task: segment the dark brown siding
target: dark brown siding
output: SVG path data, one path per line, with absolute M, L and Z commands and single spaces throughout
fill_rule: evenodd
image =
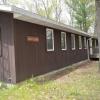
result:
M 79 50 L 78 35 L 76 35 L 76 48 L 75 50 L 71 50 L 71 34 L 69 33 L 67 33 L 67 49 L 66 51 L 62 51 L 61 48 L 60 38 L 61 34 L 60 35 L 61 31 L 60 30 L 54 29 L 54 38 L 55 50 L 50 52 L 47 52 L 46 49 L 46 27 L 21 21 L 17 20 L 14 20 L 15 38 L 15 48 L 16 66 L 16 74 L 17 82 L 18 82 L 22 80 L 26 79 L 32 76 L 33 74 L 33 76 L 41 74 L 54 70 L 61 68 L 74 63 L 87 59 L 87 50 L 83 48 L 82 50 Z M 34 36 L 39 37 L 39 42 L 37 43 L 28 43 L 26 37 L 29 36 Z M 82 39 L 83 41 L 83 38 Z
M 15 68 L 14 61 L 15 63 L 14 54 L 14 45 L 13 30 L 13 14 L 9 13 L 6 13 L 0 12 L 0 24 L 1 32 L 2 46 L 2 56 L 0 58 L 0 80 L 2 81 L 15 83 L 15 74 L 14 70 L 15 72 Z

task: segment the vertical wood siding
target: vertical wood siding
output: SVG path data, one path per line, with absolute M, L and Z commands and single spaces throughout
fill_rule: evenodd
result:
M 54 70 L 64 67 L 71 64 L 76 63 L 83 60 L 87 59 L 87 50 L 85 49 L 84 48 L 79 50 L 79 44 L 78 35 L 75 35 L 76 43 L 76 49 L 74 50 L 71 49 L 71 35 L 70 33 L 66 33 L 67 45 L 67 49 L 66 51 L 62 51 L 61 48 L 61 31 L 56 29 L 54 29 L 54 51 L 47 52 L 46 47 L 46 27 L 44 26 L 33 24 L 30 23 L 17 20 L 14 20 L 14 24 L 15 46 L 15 54 L 16 72 L 16 78 L 17 82 L 18 82 L 31 77 L 33 74 L 33 76 L 38 75 Z M 39 38 L 39 42 L 35 43 L 33 43 L 27 42 L 27 36 L 35 36 Z M 82 44 L 84 44 L 83 40 L 83 36 L 82 39 Z
M 12 78 L 16 79 L 15 78 L 15 75 L 13 78 L 14 71 L 15 66 L 14 65 L 14 59 L 15 61 L 13 54 L 14 56 L 14 50 L 13 46 L 14 48 L 14 43 L 13 38 L 14 40 L 13 35 L 13 14 L 9 13 L 6 13 L 0 12 L 0 24 L 1 32 L 2 46 L 2 56 L 0 58 L 0 80 L 6 82 L 13 82 L 13 80 Z M 12 80 L 10 80 L 11 78 Z

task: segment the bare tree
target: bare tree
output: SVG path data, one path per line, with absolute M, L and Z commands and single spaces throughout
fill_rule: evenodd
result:
M 33 0 L 35 9 L 37 14 L 38 14 L 47 18 L 51 19 L 52 18 L 53 8 L 52 10 L 53 6 L 51 2 L 50 1 L 50 0 Z
M 63 0 L 33 0 L 35 4 L 36 13 L 40 15 L 45 16 L 47 18 L 57 20 L 55 21 L 60 22 L 62 10 L 62 8 L 61 1 Z
M 62 0 L 52 0 L 52 2 L 54 10 L 55 20 L 58 22 L 60 22 L 62 11 Z

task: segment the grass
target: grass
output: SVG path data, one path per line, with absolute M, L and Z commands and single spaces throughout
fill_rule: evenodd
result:
M 35 79 L 31 79 L 16 85 L 7 89 L 3 88 L 0 89 L 0 100 L 100 100 L 100 73 L 98 73 L 98 66 L 97 68 L 98 62 L 90 62 L 85 65 L 78 67 L 77 69 L 70 72 L 67 71 L 64 76 L 60 75 L 56 79 L 43 82 L 42 83 L 40 82 Z

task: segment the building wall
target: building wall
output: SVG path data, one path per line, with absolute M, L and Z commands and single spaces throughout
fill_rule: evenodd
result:
M 67 33 L 67 49 L 66 51 L 62 51 L 61 48 L 61 39 L 60 41 L 61 35 L 61 31 L 56 29 L 54 29 L 54 45 L 55 50 L 53 51 L 47 52 L 46 47 L 46 27 L 44 26 L 33 24 L 26 22 L 20 21 L 15 19 L 14 21 L 14 25 L 15 41 L 15 54 L 16 72 L 16 78 L 17 82 L 18 82 L 31 77 L 32 76 L 38 75 L 54 70 L 64 67 L 71 64 L 76 63 L 80 61 L 88 59 L 87 58 L 87 50 L 83 48 L 84 49 L 79 50 L 78 35 L 75 35 L 76 39 L 76 48 L 75 50 L 71 50 L 71 34 L 69 33 Z M 39 42 L 33 43 L 27 41 L 27 36 L 32 36 L 37 37 L 39 38 Z M 83 36 L 82 38 L 82 43 L 83 41 Z
M 0 58 L 0 81 L 9 82 L 15 83 L 15 65 L 14 60 L 15 62 L 14 55 L 14 39 L 13 34 L 14 36 L 13 31 L 13 14 L 9 13 L 6 13 L 0 12 L 0 20 L 1 36 L 2 44 L 1 48 L 2 50 L 2 54 Z

